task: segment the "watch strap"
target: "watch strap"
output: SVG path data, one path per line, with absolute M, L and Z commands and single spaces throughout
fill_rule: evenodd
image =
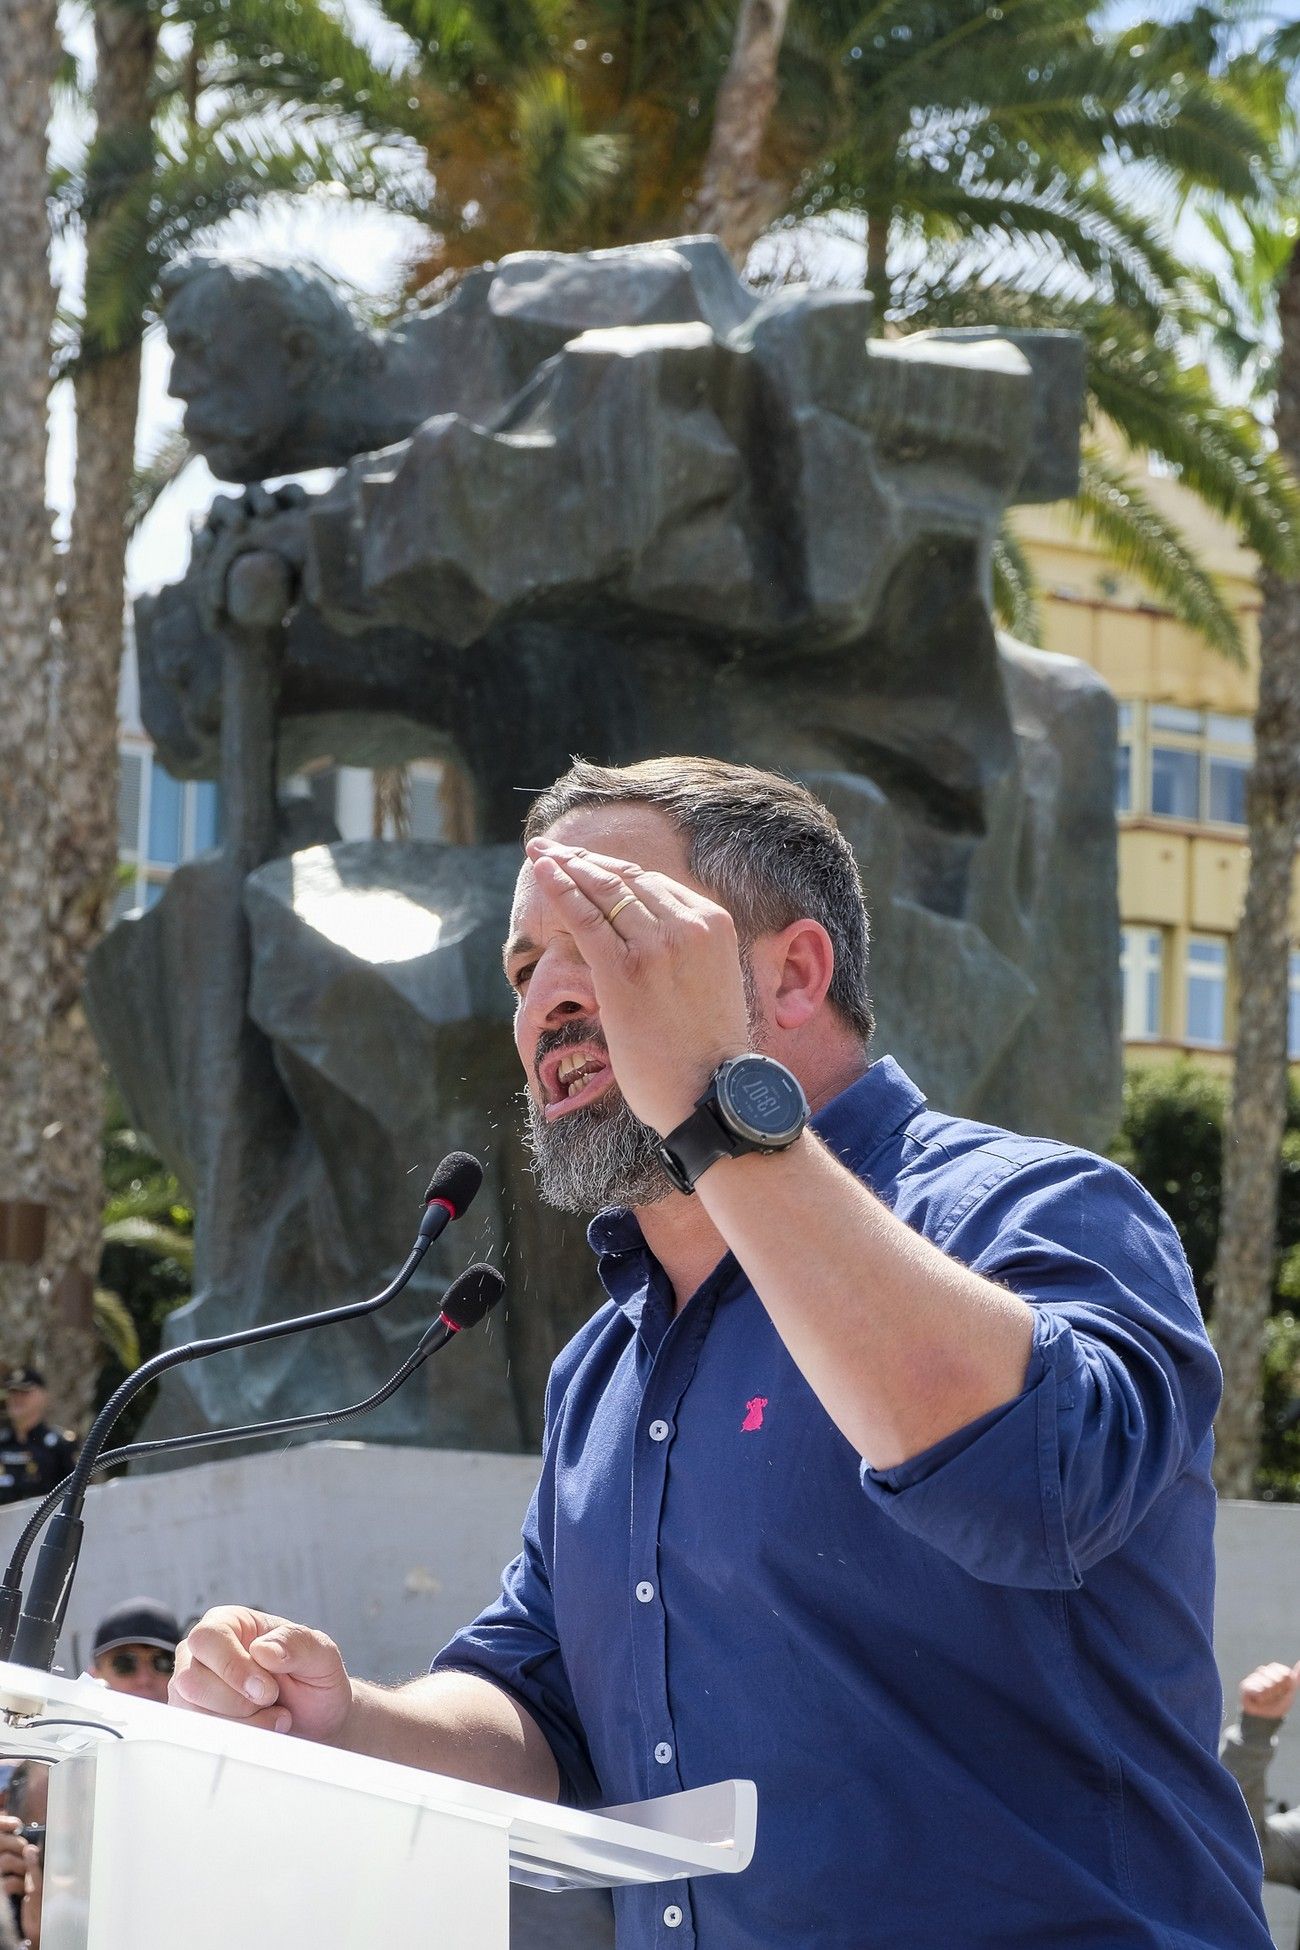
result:
M 696 1181 L 708 1167 L 723 1157 L 735 1156 L 751 1148 L 722 1124 L 710 1098 L 706 1097 L 658 1146 L 660 1160 L 677 1189 L 688 1195 L 693 1193 Z

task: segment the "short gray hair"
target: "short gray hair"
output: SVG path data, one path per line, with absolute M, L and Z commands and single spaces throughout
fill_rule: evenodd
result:
M 743 941 L 779 931 L 802 918 L 814 919 L 826 929 L 834 948 L 834 968 L 827 998 L 866 1046 L 875 1027 L 868 987 L 868 919 L 856 857 L 829 810 L 802 785 L 768 771 L 714 759 L 672 756 L 642 761 L 625 767 L 603 766 L 581 759 L 531 803 L 524 826 L 524 841 L 542 834 L 571 812 L 590 807 L 636 802 L 662 811 L 684 839 L 690 871 L 731 913 Z

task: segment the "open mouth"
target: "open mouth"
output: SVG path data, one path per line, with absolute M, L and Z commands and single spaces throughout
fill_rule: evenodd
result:
M 543 1091 L 543 1113 L 547 1121 L 553 1121 L 595 1100 L 614 1081 L 606 1050 L 593 1043 L 554 1051 L 543 1060 L 538 1070 Z

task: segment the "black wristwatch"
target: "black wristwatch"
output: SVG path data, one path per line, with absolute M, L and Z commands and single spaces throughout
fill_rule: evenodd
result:
M 659 1144 L 659 1157 L 675 1187 L 690 1195 L 701 1174 L 718 1159 L 756 1152 L 779 1152 L 791 1146 L 803 1131 L 810 1111 L 798 1079 L 782 1064 L 761 1054 L 746 1053 L 727 1060 L 718 1068 L 692 1113 Z

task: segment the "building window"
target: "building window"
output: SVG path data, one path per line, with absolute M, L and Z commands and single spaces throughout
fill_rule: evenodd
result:
M 1203 724 L 1201 712 L 1177 707 L 1152 705 L 1148 713 L 1150 736 L 1150 811 L 1155 814 L 1195 823 L 1200 817 L 1201 739 Z
M 1207 712 L 1205 733 L 1207 782 L 1206 818 L 1211 822 L 1239 826 L 1246 825 L 1246 787 L 1252 760 L 1253 736 L 1251 721 L 1245 717 Z
M 1186 1041 L 1221 1049 L 1226 1043 L 1227 962 L 1227 941 L 1221 937 L 1191 936 L 1188 941 L 1186 971 Z
M 1151 810 L 1154 814 L 1194 822 L 1199 819 L 1200 757 L 1196 752 L 1153 743 L 1150 756 L 1151 780 Z
M 208 781 L 178 781 L 169 774 L 148 746 L 134 745 L 121 747 L 118 808 L 120 860 L 122 864 L 122 881 L 114 909 L 115 916 L 154 905 L 176 865 L 218 846 L 220 835 L 219 794 L 216 784 Z
M 1126 1041 L 1153 1040 L 1161 1036 L 1163 1008 L 1163 934 L 1158 928 L 1124 927 L 1121 931 L 1121 963 L 1123 1006 L 1123 1035 Z
M 1287 1051 L 1290 1060 L 1300 1061 L 1300 952 L 1292 950 L 1289 957 L 1289 982 Z
M 1134 805 L 1134 750 L 1135 706 L 1129 702 L 1120 702 L 1118 706 L 1115 795 L 1115 811 L 1119 815 L 1132 813 Z
M 1251 763 L 1253 726 L 1246 716 L 1195 711 L 1180 707 L 1151 705 L 1147 712 L 1149 799 L 1147 809 L 1153 814 L 1196 824 L 1210 823 L 1239 827 L 1246 824 L 1246 785 Z

